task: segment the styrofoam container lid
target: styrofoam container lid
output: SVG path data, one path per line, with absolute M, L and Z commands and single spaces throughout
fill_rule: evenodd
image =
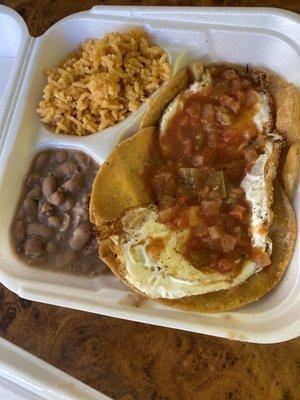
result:
M 0 95 L 0 152 L 3 144 L 3 133 L 5 130 L 5 122 L 9 122 L 9 109 L 12 103 L 12 97 L 18 83 L 18 78 L 20 75 L 26 52 L 29 39 L 28 29 L 23 19 L 15 12 L 9 8 L 1 5 L 0 14 Z
M 0 399 L 11 400 L 40 400 L 44 399 L 51 400 L 109 400 L 110 398 L 104 395 L 45 362 L 0 337 Z
M 46 81 L 43 72 L 45 67 L 55 66 L 80 43 L 90 37 L 101 37 L 108 32 L 125 30 L 133 26 L 143 26 L 155 41 L 167 50 L 174 73 L 193 60 L 200 59 L 205 62 L 226 61 L 241 64 L 248 64 L 274 71 L 300 87 L 300 17 L 293 13 L 277 9 L 173 7 L 95 7 L 89 11 L 72 15 L 58 22 L 36 39 L 30 37 L 23 20 L 7 7 L 0 6 L 0 37 L 4 35 L 6 44 L 0 43 L 0 110 L 1 141 L 0 146 L 0 281 L 11 290 L 26 298 L 52 304 L 143 322 L 240 340 L 264 343 L 280 342 L 297 336 L 300 332 L 300 282 L 299 269 L 300 249 L 298 240 L 293 258 L 284 276 L 276 288 L 257 302 L 232 312 L 225 313 L 205 314 L 184 311 L 164 306 L 148 300 L 137 305 L 130 290 L 111 274 L 91 278 L 66 275 L 32 268 L 24 264 L 16 257 L 9 240 L 9 230 L 22 185 L 22 180 L 35 153 L 42 149 L 62 147 L 81 149 L 89 154 L 101 164 L 118 142 L 136 131 L 147 104 L 142 106 L 124 121 L 101 132 L 83 137 L 53 134 L 40 121 L 36 111 Z M 300 189 L 298 184 L 294 205 L 298 220 L 300 212 Z

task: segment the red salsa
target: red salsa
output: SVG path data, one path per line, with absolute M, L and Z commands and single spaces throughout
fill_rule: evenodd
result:
M 257 259 L 260 264 L 268 265 L 270 261 L 268 256 L 252 251 L 249 229 L 251 212 L 240 184 L 247 171 L 250 171 L 258 156 L 262 153 L 265 143 L 264 137 L 258 130 L 253 120 L 258 93 L 264 92 L 264 83 L 261 77 L 252 72 L 237 70 L 223 66 L 208 68 L 211 78 L 211 83 L 198 92 L 182 94 L 180 100 L 183 104 L 170 119 L 164 132 L 158 132 L 151 151 L 149 162 L 144 171 L 145 184 L 151 192 L 159 211 L 159 220 L 173 230 L 189 229 L 189 238 L 181 252 L 196 268 L 217 270 L 222 273 L 237 273 L 245 259 Z

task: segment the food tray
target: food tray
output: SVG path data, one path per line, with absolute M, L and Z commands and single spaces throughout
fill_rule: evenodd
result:
M 93 278 L 64 275 L 27 267 L 15 255 L 9 241 L 9 227 L 15 211 L 24 176 L 35 153 L 43 148 L 62 147 L 81 149 L 89 154 L 101 164 L 118 142 L 136 131 L 146 104 L 122 122 L 101 132 L 85 137 L 76 137 L 52 134 L 39 120 L 36 109 L 45 81 L 43 71 L 45 67 L 54 66 L 81 42 L 90 37 L 101 37 L 107 32 L 125 30 L 133 26 L 142 26 L 149 32 L 156 42 L 164 47 L 169 53 L 174 73 L 187 63 L 200 58 L 206 62 L 223 61 L 252 65 L 272 70 L 300 87 L 300 17 L 290 12 L 274 9 L 209 8 L 127 7 L 95 7 L 88 11 L 72 15 L 55 24 L 37 39 L 30 37 L 24 22 L 16 13 L 4 6 L 0 6 L 0 133 L 0 191 L 1 195 L 0 212 L 0 279 L 3 284 L 21 296 L 33 300 L 143 322 L 246 341 L 265 343 L 280 342 L 297 336 L 300 332 L 300 286 L 299 267 L 300 249 L 298 240 L 293 259 L 279 285 L 269 294 L 257 302 L 233 312 L 216 314 L 203 314 L 178 310 L 157 304 L 151 301 L 138 301 L 129 289 L 110 273 Z M 300 190 L 298 186 L 294 202 L 298 220 L 300 212 Z

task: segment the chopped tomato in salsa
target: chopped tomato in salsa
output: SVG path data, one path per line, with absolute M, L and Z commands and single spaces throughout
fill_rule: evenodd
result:
M 249 233 L 250 209 L 240 185 L 247 171 L 251 170 L 258 156 L 262 153 L 265 143 L 263 135 L 259 133 L 253 119 L 257 94 L 264 90 L 261 79 L 252 72 L 237 70 L 223 66 L 208 69 L 213 82 L 200 91 L 188 95 L 182 94 L 183 105 L 170 120 L 165 131 L 158 133 L 151 152 L 151 156 L 144 172 L 145 183 L 150 190 L 159 209 L 159 220 L 173 230 L 190 229 L 189 238 L 183 250 L 184 255 L 195 267 L 205 269 L 209 267 L 222 273 L 235 272 L 239 270 L 243 261 L 252 256 L 251 239 Z M 262 262 L 266 263 L 265 257 Z

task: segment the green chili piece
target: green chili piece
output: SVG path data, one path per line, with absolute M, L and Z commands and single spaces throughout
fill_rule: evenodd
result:
M 223 171 L 220 171 L 213 173 L 206 178 L 206 183 L 210 188 L 214 188 L 217 187 L 220 194 L 221 194 L 222 198 L 225 198 L 227 195 L 226 188 Z
M 210 262 L 210 257 L 208 251 L 204 249 L 201 249 L 190 253 L 190 257 L 192 264 L 196 267 L 197 267 L 201 266 Z
M 184 183 L 190 185 L 196 185 L 199 181 L 200 176 L 199 174 L 199 170 L 196 168 L 180 168 L 179 171 L 180 174 L 183 179 Z

